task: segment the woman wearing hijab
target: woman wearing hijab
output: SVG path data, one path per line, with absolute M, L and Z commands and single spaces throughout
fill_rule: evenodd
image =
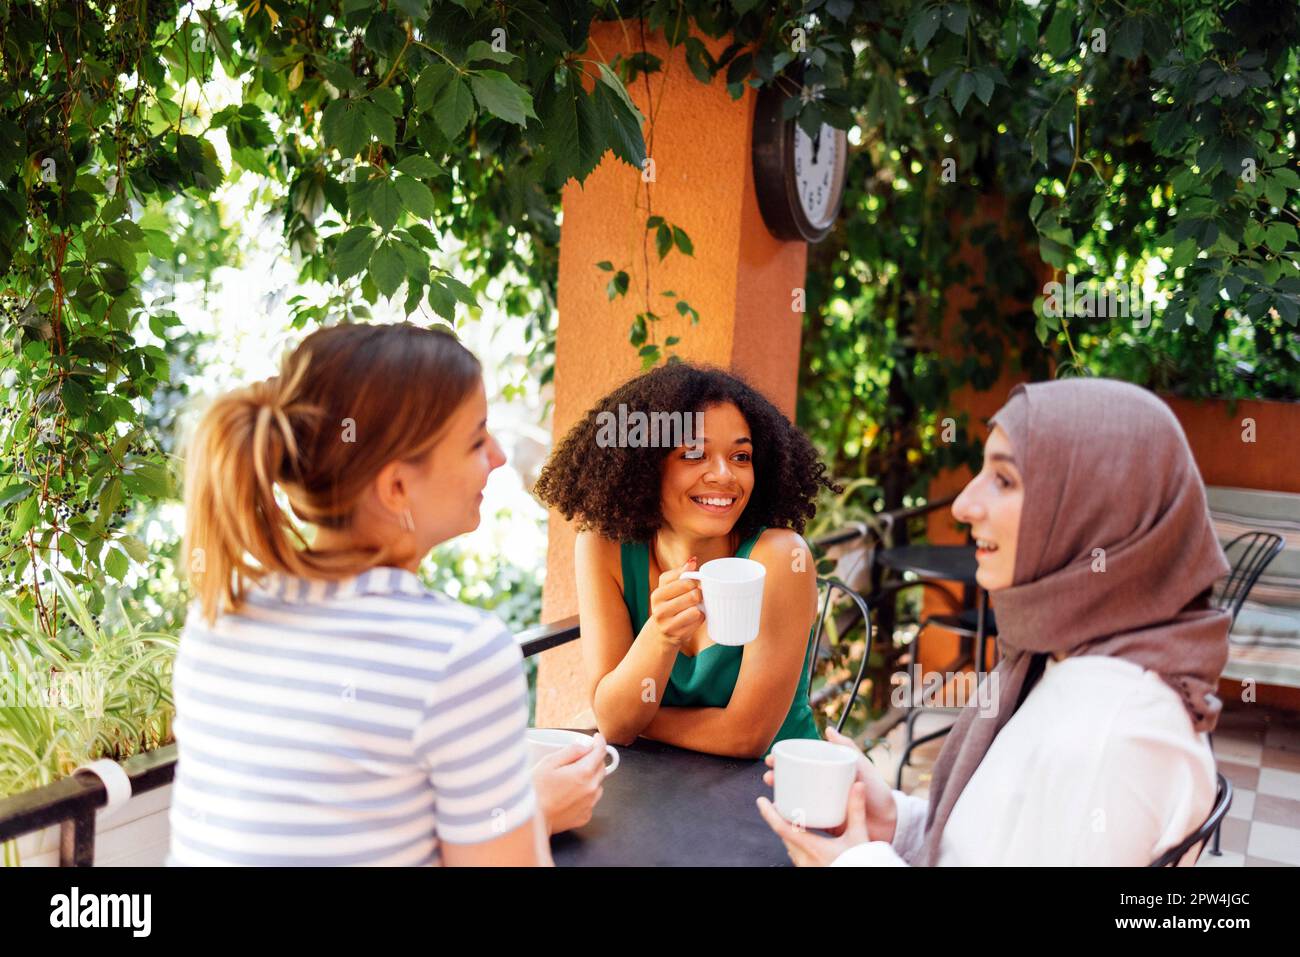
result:
M 935 766 L 928 801 L 889 789 L 871 763 L 861 758 L 842 833 L 828 837 L 796 829 L 782 819 L 766 798 L 758 798 L 760 811 L 799 865 L 1147 865 L 1205 820 L 1215 796 L 1215 766 L 1208 740 L 1222 706 L 1213 691 L 1227 656 L 1228 614 L 1210 606 L 1211 585 L 1229 570 L 1208 515 L 1203 485 L 1178 421 L 1158 398 L 1128 383 L 1093 379 L 1019 385 L 994 419 L 982 467 L 951 507 L 977 540 L 978 582 L 994 594 L 1003 658 L 984 681 L 993 681 L 990 705 L 967 707 L 953 727 Z M 827 739 L 843 745 L 853 742 L 828 730 Z

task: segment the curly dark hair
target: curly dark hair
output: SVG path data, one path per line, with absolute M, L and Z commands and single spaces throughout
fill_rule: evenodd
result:
M 733 403 L 742 414 L 751 431 L 755 483 L 752 495 L 733 530 L 744 540 L 762 526 L 788 528 L 800 533 L 816 511 L 815 499 L 820 487 L 843 491 L 825 475 L 826 469 L 808 438 L 768 400 L 738 376 L 712 366 L 675 362 L 635 377 L 598 401 L 559 443 L 540 475 L 533 492 L 546 504 L 559 510 L 567 520 L 577 517 L 579 530 L 593 530 L 618 542 L 648 542 L 663 523 L 661 508 L 661 467 L 672 446 L 623 447 L 620 443 L 602 446 L 597 440 L 601 413 L 617 416 L 620 404 L 631 412 L 700 412 L 714 404 Z

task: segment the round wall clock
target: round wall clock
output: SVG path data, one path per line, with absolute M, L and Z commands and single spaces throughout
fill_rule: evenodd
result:
M 760 89 L 755 112 L 752 155 L 755 186 L 762 216 L 771 234 L 782 239 L 818 242 L 828 233 L 837 215 L 842 201 L 847 167 L 847 140 L 845 132 L 824 122 L 812 137 L 793 119 L 782 119 L 784 103 L 789 99 L 801 95 L 798 84 L 785 77 Z

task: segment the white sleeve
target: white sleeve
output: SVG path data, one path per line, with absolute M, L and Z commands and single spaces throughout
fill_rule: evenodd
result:
M 1213 759 L 1202 737 L 1190 733 L 1189 721 L 1180 701 L 1169 696 L 1143 696 L 1118 711 L 1105 729 L 1078 729 L 1078 733 L 1062 740 L 1030 774 L 1025 802 L 1001 863 L 1009 865 L 1145 866 L 1196 828 L 1209 812 L 1214 796 Z
M 830 866 L 910 866 L 916 863 L 915 859 L 924 844 L 926 818 L 928 813 L 928 800 L 908 795 L 895 789 L 892 793 L 897 813 L 897 821 L 893 842 L 876 841 L 860 844 L 846 850 Z
M 413 734 L 413 747 L 436 793 L 435 827 L 440 840 L 457 844 L 472 844 L 494 839 L 526 823 L 536 812 L 536 798 L 527 762 L 525 735 L 528 719 L 528 693 L 520 646 L 502 622 L 492 617 L 458 643 L 426 703 L 422 717 Z

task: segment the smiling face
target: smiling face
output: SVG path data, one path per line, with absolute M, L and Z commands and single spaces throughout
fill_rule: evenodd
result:
M 1024 493 L 1024 486 L 1007 434 L 996 425 L 985 446 L 983 468 L 966 486 L 952 505 L 952 512 L 957 521 L 969 524 L 977 546 L 977 583 L 990 592 L 1013 585 L 1018 536 Z
M 752 496 L 755 481 L 750 428 L 739 410 L 733 403 L 720 403 L 702 409 L 702 428 L 694 443 L 672 449 L 662 465 L 661 508 L 664 522 L 679 535 L 711 538 L 729 534 Z

